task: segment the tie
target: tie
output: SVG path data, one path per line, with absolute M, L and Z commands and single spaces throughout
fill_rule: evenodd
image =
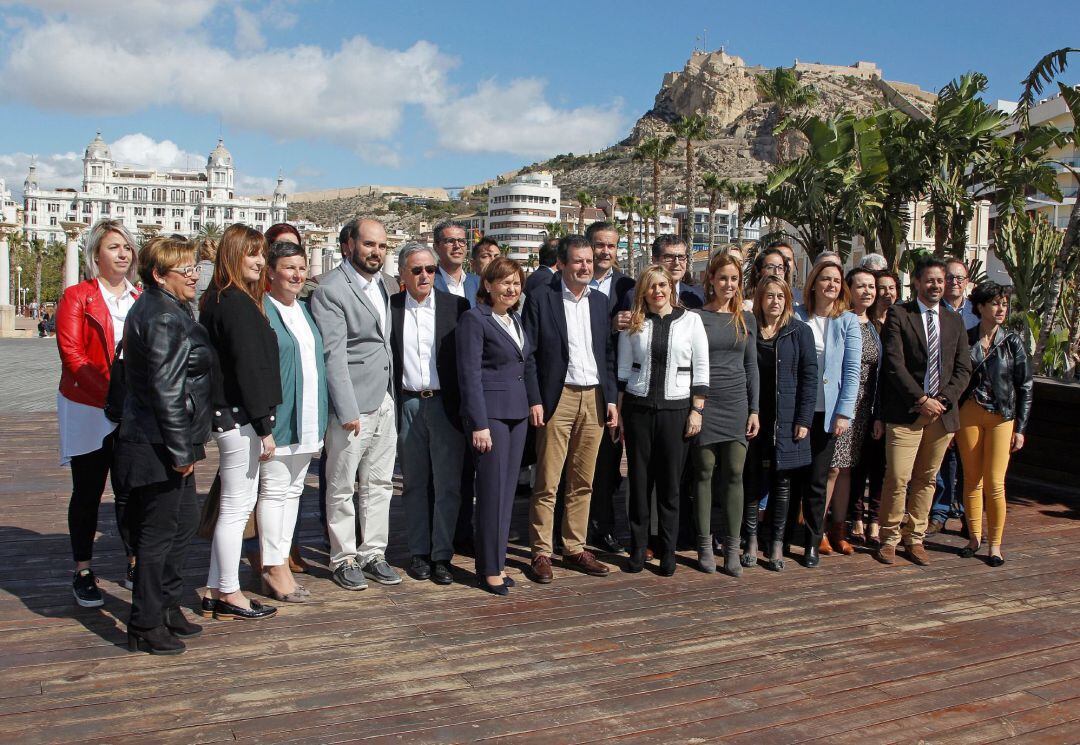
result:
M 928 353 L 927 366 L 927 395 L 933 397 L 938 394 L 940 381 L 940 352 L 939 337 L 935 310 L 927 310 L 927 349 Z

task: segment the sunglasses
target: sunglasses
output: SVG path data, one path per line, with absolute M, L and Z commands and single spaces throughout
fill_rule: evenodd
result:
M 436 274 L 437 268 L 435 265 L 429 265 L 425 266 L 417 266 L 410 269 L 411 275 L 418 276 L 422 273 L 432 275 Z

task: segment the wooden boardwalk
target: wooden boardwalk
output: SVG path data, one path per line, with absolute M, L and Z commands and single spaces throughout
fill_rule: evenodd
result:
M 328 580 L 313 488 L 304 495 L 304 554 L 321 565 L 306 582 L 319 602 L 283 607 L 276 618 L 259 623 L 205 621 L 206 632 L 179 658 L 128 653 L 122 644 L 130 594 L 117 585 L 123 562 L 109 505 L 104 505 L 95 564 L 108 600 L 102 609 L 79 609 L 70 595 L 71 564 L 65 523 L 69 473 L 56 465 L 53 415 L 0 415 L 0 740 L 7 742 L 337 742 L 366 739 L 381 742 L 704 742 L 787 743 L 812 742 L 1080 743 L 1080 507 L 1075 500 L 1013 490 L 1006 536 L 1007 565 L 998 569 L 954 555 L 962 539 L 950 534 L 935 540 L 932 567 L 881 567 L 867 555 L 825 558 L 817 571 L 792 564 L 780 575 L 753 568 L 740 581 L 682 566 L 672 579 L 646 573 L 597 579 L 556 569 L 556 582 L 543 588 L 520 578 L 526 552 L 517 546 L 512 573 L 520 583 L 505 600 L 461 584 L 445 588 L 406 579 L 401 586 L 348 594 Z M 187 564 L 192 607 L 208 566 L 208 545 L 198 540 Z M 400 504 L 395 498 L 391 563 L 403 565 Z M 212 461 L 197 470 L 201 490 L 211 482 Z M 471 579 L 471 561 L 458 558 L 462 583 Z

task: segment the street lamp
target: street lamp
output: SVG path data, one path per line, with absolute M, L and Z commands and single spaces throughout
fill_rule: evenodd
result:
M 16 310 L 16 315 L 22 315 L 22 297 L 23 293 L 21 283 L 21 276 L 23 269 L 21 265 L 17 265 L 16 269 L 17 279 L 17 294 L 16 298 L 18 306 Z

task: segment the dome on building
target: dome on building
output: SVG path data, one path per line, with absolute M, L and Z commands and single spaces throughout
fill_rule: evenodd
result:
M 276 187 L 274 193 L 275 196 L 285 196 L 284 177 L 279 174 L 277 180 Z
M 95 137 L 87 147 L 85 151 L 85 159 L 107 160 L 111 160 L 111 153 L 107 145 L 101 137 L 100 131 L 98 131 Z
M 232 160 L 230 152 L 223 146 L 223 140 L 219 138 L 217 145 L 209 155 L 207 165 L 209 167 L 232 167 Z

